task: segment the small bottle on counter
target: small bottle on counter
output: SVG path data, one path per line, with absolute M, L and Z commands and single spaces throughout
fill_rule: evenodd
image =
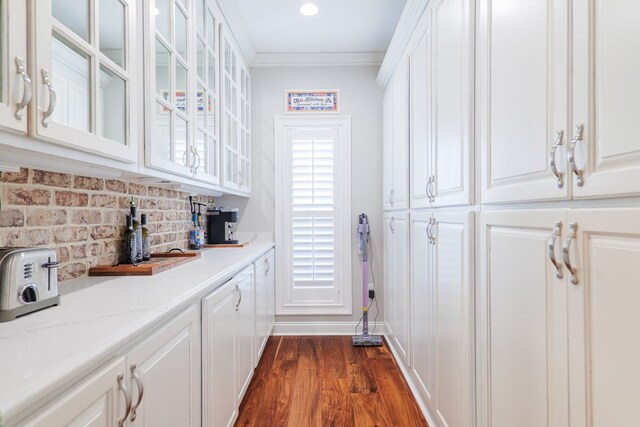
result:
M 197 223 L 197 216 L 195 212 L 192 215 L 192 226 L 189 232 L 189 249 L 201 249 L 201 245 L 200 228 Z
M 147 227 L 147 214 L 141 214 L 141 223 L 142 245 L 142 260 L 149 260 L 151 257 L 151 253 L 150 249 L 151 243 L 151 236 L 149 231 Z
M 133 196 L 131 197 L 130 206 L 130 212 L 133 224 L 133 229 L 135 234 L 136 244 L 136 256 L 137 254 L 136 262 L 141 262 L 143 259 L 143 251 L 142 244 L 143 246 L 142 228 L 140 222 L 138 222 L 136 218 L 137 216 L 137 212 Z
M 135 264 L 138 257 L 137 254 L 137 242 L 135 234 L 133 227 L 132 217 L 130 215 L 126 215 L 126 229 L 124 239 L 124 244 L 123 263 Z

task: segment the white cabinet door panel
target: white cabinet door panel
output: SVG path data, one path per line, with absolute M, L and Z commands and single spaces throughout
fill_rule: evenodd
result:
M 411 168 L 410 204 L 412 208 L 428 207 L 430 203 L 427 187 L 430 182 L 430 176 L 432 168 L 431 153 L 432 139 L 431 78 L 431 29 L 429 25 L 411 55 L 411 140 L 410 154 Z
M 478 425 L 488 427 L 534 427 L 547 426 L 559 427 L 568 425 L 567 315 L 567 288 L 565 280 L 556 277 L 556 271 L 549 258 L 548 245 L 556 220 L 564 223 L 565 210 L 542 210 L 538 211 L 502 212 L 482 212 L 481 260 L 482 272 L 480 282 L 478 304 L 480 364 L 482 376 L 478 379 L 479 413 Z M 561 259 L 559 236 L 555 242 L 554 251 L 557 261 Z
M 478 41 L 479 135 L 481 142 L 482 199 L 484 203 L 559 199 L 566 198 L 568 194 L 566 178 L 560 189 L 549 163 L 549 157 L 558 131 L 563 131 L 563 144 L 556 154 L 559 172 L 566 166 L 562 148 L 567 146 L 568 78 L 568 31 L 569 25 L 567 0 L 527 0 L 515 2 L 507 0 L 479 0 L 478 5 Z
M 393 336 L 395 324 L 394 319 L 395 314 L 394 303 L 394 286 L 395 282 L 394 277 L 394 236 L 392 231 L 393 227 L 391 217 L 392 219 L 392 213 L 385 213 L 383 221 L 383 241 L 384 249 L 383 253 L 384 275 L 383 287 L 384 301 L 384 319 L 386 331 L 389 336 Z
M 392 180 L 391 209 L 408 209 L 409 199 L 409 103 L 409 57 L 403 57 L 398 65 L 393 84 L 393 101 L 392 150 L 392 156 L 393 160 L 392 171 Z
M 241 402 L 243 396 L 252 378 L 254 365 L 253 360 L 253 348 L 255 333 L 254 279 L 253 268 L 251 267 L 238 274 L 234 280 L 239 291 L 239 299 L 237 303 L 236 314 L 237 317 L 236 322 L 237 333 L 236 342 L 236 358 L 237 364 L 236 387 L 237 403 Z
M 439 0 L 433 7 L 433 68 L 433 180 L 434 206 L 463 205 L 470 203 L 470 179 L 472 172 L 470 157 L 472 152 L 471 140 L 472 130 L 472 80 L 473 34 L 471 30 L 472 12 L 470 0 Z
M 179 426 L 200 426 L 200 393 L 200 331 L 197 308 L 192 307 L 179 316 L 131 352 L 126 360 L 132 373 L 134 365 L 144 387 L 143 398 L 136 410 L 137 415 L 130 426 L 162 427 Z M 133 403 L 137 402 L 140 395 L 135 379 L 130 379 Z
M 574 126 L 584 125 L 582 140 L 576 144 L 576 157 L 577 167 L 584 171 L 584 182 L 582 186 L 577 185 L 577 177 L 573 177 L 575 197 L 587 197 L 636 195 L 640 193 L 640 139 L 637 128 L 637 122 L 640 115 L 640 47 L 640 27 L 632 17 L 640 15 L 640 3 L 632 0 L 617 1 L 591 0 L 573 4 L 574 38 L 574 61 L 573 120 Z
M 442 424 L 451 427 L 471 426 L 473 414 L 471 392 L 473 385 L 472 367 L 475 362 L 473 355 L 472 312 L 472 246 L 473 226 L 471 213 L 444 213 L 436 212 L 434 216 L 435 220 L 431 233 L 434 237 L 433 249 L 434 253 L 434 291 L 436 304 L 434 308 L 436 331 L 435 335 L 436 347 L 436 387 L 437 393 L 435 409 L 436 415 Z
M 412 372 L 418 383 L 418 390 L 421 394 L 423 399 L 432 407 L 434 406 L 436 377 L 435 372 L 435 351 L 436 347 L 435 330 L 435 300 L 436 294 L 433 284 L 433 247 L 427 230 L 431 225 L 432 213 L 411 213 L 411 327 L 411 350 Z
M 383 209 L 388 210 L 392 208 L 391 203 L 393 184 L 393 96 L 393 84 L 389 83 L 384 93 L 383 102 L 383 185 Z
M 640 399 L 640 370 L 637 365 L 640 358 L 640 340 L 635 328 L 640 322 L 638 303 L 640 299 L 640 209 L 618 209 L 614 210 L 569 211 L 568 221 L 577 223 L 577 238 L 571 242 L 569 253 L 577 271 L 577 285 L 569 284 L 570 365 L 571 369 L 571 427 L 588 425 L 593 427 L 628 426 L 637 424 L 640 416 L 640 408 L 637 403 Z

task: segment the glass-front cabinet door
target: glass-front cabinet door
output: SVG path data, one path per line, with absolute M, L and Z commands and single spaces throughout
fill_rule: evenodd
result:
M 196 13 L 195 38 L 197 65 L 196 70 L 196 93 L 197 101 L 196 105 L 195 138 L 193 149 L 196 160 L 194 167 L 194 175 L 196 179 L 205 181 L 212 184 L 220 184 L 219 174 L 220 168 L 219 129 L 219 92 L 218 27 L 219 21 L 216 13 L 212 8 L 212 2 L 205 0 L 196 0 Z
M 250 193 L 250 178 L 251 166 L 250 162 L 251 138 L 251 118 L 250 87 L 250 75 L 247 68 L 242 63 L 240 66 L 240 116 L 238 158 L 238 184 L 240 191 Z
M 197 166 L 197 157 L 191 148 L 190 141 L 192 130 L 192 114 L 195 103 L 192 86 L 192 68 L 195 64 L 191 56 L 190 29 L 192 14 L 191 0 L 152 0 L 146 3 L 150 9 L 146 12 L 150 37 L 147 41 L 146 53 L 149 60 L 147 70 L 148 95 L 147 104 L 148 118 L 146 127 L 147 143 L 147 158 L 152 166 L 170 172 L 192 177 L 194 166 Z
M 135 39 L 136 5 L 134 0 L 39 0 L 34 8 L 35 26 L 35 65 L 32 69 L 35 101 L 30 123 L 32 133 L 43 138 L 109 157 L 133 163 L 137 161 L 137 107 L 135 96 L 138 86 L 136 79 L 138 62 Z
M 27 133 L 27 106 L 31 98 L 32 90 L 31 81 L 27 67 L 27 56 L 26 1 L 0 0 L 0 128 Z
M 229 34 L 221 26 L 221 44 L 223 65 L 222 67 L 223 83 L 222 87 L 223 101 L 222 111 L 223 145 L 222 163 L 223 175 L 223 187 L 234 190 L 240 190 L 239 163 L 239 90 L 240 83 L 239 60 L 237 51 Z

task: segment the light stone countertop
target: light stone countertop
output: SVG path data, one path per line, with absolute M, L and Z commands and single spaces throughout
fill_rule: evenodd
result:
M 0 423 L 21 418 L 64 388 L 69 387 L 118 355 L 123 354 L 146 334 L 177 313 L 227 281 L 274 246 L 272 242 L 254 241 L 244 248 L 219 248 L 203 250 L 201 258 L 152 276 L 108 277 L 85 277 L 61 284 L 61 288 L 70 287 L 78 290 L 61 296 L 61 305 L 30 314 L 10 322 L 0 323 Z

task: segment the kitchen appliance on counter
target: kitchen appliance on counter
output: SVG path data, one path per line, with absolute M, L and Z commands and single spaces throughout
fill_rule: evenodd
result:
M 0 252 L 0 322 L 13 320 L 17 317 L 52 306 L 59 305 L 60 301 L 57 283 L 57 270 L 59 263 L 54 250 L 46 248 L 32 248 L 28 247 L 12 248 L 1 247 Z
M 238 244 L 238 240 L 234 239 L 233 230 L 233 224 L 238 221 L 238 209 L 211 208 L 207 210 L 207 244 L 215 245 L 216 244 Z

